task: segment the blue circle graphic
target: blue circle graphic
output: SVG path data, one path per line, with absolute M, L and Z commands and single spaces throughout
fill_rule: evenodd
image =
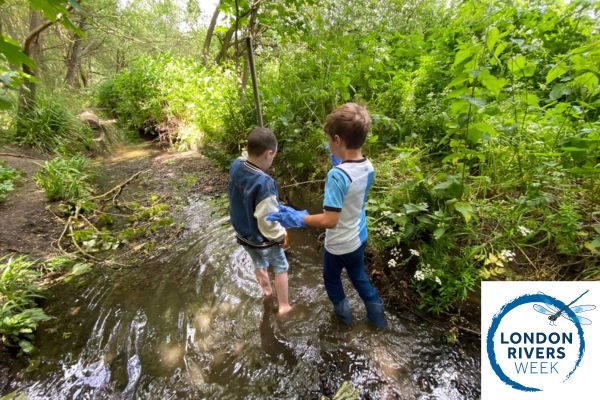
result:
M 574 367 L 565 378 L 565 381 L 569 379 L 579 365 L 585 350 L 585 344 L 582 327 L 574 312 L 565 304 L 561 301 L 550 296 L 541 294 L 531 294 L 518 297 L 504 305 L 500 310 L 493 318 L 487 336 L 487 351 L 489 360 L 494 371 L 499 378 L 506 384 L 518 390 L 529 392 L 533 392 L 542 391 L 542 389 L 525 386 L 519 383 L 514 381 L 503 372 L 496 359 L 493 339 L 496 332 L 503 317 L 515 308 L 528 303 L 546 303 L 554 306 L 568 315 L 577 329 L 580 342 L 578 357 Z

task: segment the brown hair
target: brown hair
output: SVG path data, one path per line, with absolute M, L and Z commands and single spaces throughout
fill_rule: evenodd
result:
M 262 127 L 256 127 L 250 134 L 248 138 L 248 154 L 251 156 L 261 156 L 265 151 L 270 150 L 277 151 L 277 140 L 274 133 L 270 129 Z
M 365 107 L 355 103 L 346 103 L 332 112 L 327 116 L 324 128 L 325 133 L 332 138 L 337 135 L 341 138 L 348 149 L 357 149 L 361 148 L 365 141 L 366 137 L 371 125 L 371 118 L 369 113 Z

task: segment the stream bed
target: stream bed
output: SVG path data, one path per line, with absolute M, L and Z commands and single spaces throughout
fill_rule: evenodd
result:
M 292 249 L 288 252 L 290 297 L 294 310 L 284 318 L 275 317 L 272 303 L 263 301 L 261 289 L 256 282 L 250 258 L 236 242 L 224 209 L 213 202 L 195 198 L 178 218 L 187 227 L 180 241 L 151 262 L 134 268 L 119 270 L 102 269 L 85 275 L 79 279 L 53 287 L 48 295 L 46 311 L 57 318 L 41 327 L 36 345 L 39 350 L 28 372 L 19 373 L 8 389 L 24 391 L 29 399 L 320 399 L 322 395 L 332 396 L 344 381 L 350 381 L 364 399 L 477 399 L 480 393 L 480 363 L 478 345 L 467 351 L 446 343 L 447 327 L 433 325 L 410 314 L 396 316 L 388 313 L 389 330 L 377 331 L 366 325 L 364 306 L 345 278 L 355 325 L 347 329 L 335 320 L 322 281 L 321 248 L 312 232 L 292 231 Z

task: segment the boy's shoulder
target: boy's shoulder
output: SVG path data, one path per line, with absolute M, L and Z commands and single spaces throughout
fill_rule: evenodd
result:
M 374 172 L 373 164 L 366 158 L 360 160 L 356 160 L 346 161 L 338 165 L 333 167 L 329 170 L 327 175 L 328 177 L 345 176 L 351 182 L 360 177 L 364 175 L 369 173 Z

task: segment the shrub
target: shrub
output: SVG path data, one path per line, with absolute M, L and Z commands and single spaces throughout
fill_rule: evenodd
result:
M 17 143 L 34 147 L 43 151 L 50 152 L 55 151 L 62 154 L 74 154 L 91 148 L 93 133 L 91 128 L 81 122 L 69 109 L 59 96 L 55 96 L 40 94 L 33 109 L 23 117 L 19 124 L 22 130 L 13 140 Z
M 33 334 L 39 323 L 51 319 L 40 308 L 36 307 L 36 300 L 42 297 L 40 288 L 34 282 L 41 276 L 40 267 L 35 261 L 31 261 L 22 256 L 16 257 L 5 257 L 0 258 L 0 335 L 3 343 L 8 346 L 18 346 L 26 353 L 31 353 L 34 349 L 32 344 Z

